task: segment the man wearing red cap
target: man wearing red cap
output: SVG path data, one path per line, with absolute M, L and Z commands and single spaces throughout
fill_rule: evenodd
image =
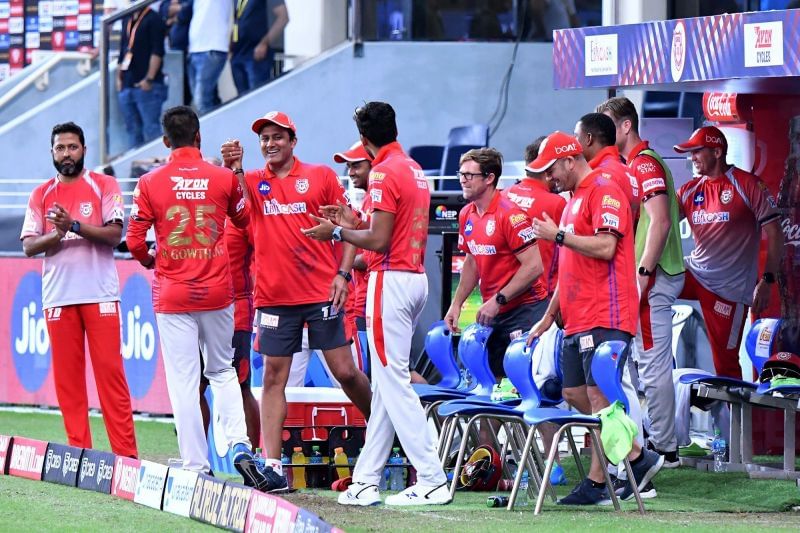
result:
M 354 366 L 341 312 L 346 302 L 355 248 L 346 247 L 338 262 L 330 242 L 317 242 L 303 237 L 302 230 L 315 224 L 311 216 L 319 211 L 321 206 L 347 202 L 345 192 L 333 170 L 326 166 L 303 163 L 292 153 L 297 143 L 296 126 L 286 114 L 274 111 L 253 122 L 252 129 L 259 137 L 261 150 L 266 160 L 265 168 L 245 173 L 242 167 L 243 150 L 238 140 L 225 142 L 221 149 L 224 162 L 238 177 L 251 208 L 251 219 L 257 264 L 265 266 L 256 271 L 255 298 L 258 349 L 265 357 L 262 397 L 262 430 L 268 467 L 281 474 L 281 435 L 286 414 L 285 389 L 294 353 L 300 351 L 303 328 L 307 323 L 310 348 L 322 350 L 329 367 L 347 395 L 365 416 L 369 417 L 371 392 L 367 377 Z M 281 483 L 268 490 L 285 492 L 287 485 L 284 478 Z
M 675 429 L 675 394 L 671 371 L 673 364 L 672 341 L 672 306 L 684 285 L 684 270 L 679 225 L 679 208 L 672 177 L 669 169 L 657 153 L 650 149 L 648 142 L 641 139 L 638 132 L 638 114 L 632 102 L 624 97 L 614 97 L 599 105 L 596 111 L 606 115 L 613 121 L 616 129 L 616 145 L 639 185 L 642 206 L 636 226 L 635 247 L 640 295 L 639 310 L 639 325 L 636 341 L 637 351 L 632 355 L 637 365 L 631 370 L 637 373 L 646 398 L 650 423 L 648 444 L 665 458 L 665 467 L 679 467 Z
M 564 399 L 583 413 L 596 413 L 609 404 L 591 375 L 591 363 L 595 348 L 605 341 L 622 340 L 628 345 L 636 333 L 638 298 L 634 273 L 633 222 L 630 206 L 619 187 L 603 177 L 601 170 L 592 170 L 583 155 L 581 146 L 575 137 L 556 131 L 541 144 L 538 157 L 529 166 L 533 171 L 546 173 L 561 191 L 570 191 L 574 194 L 565 207 L 559 226 L 548 216 L 532 221 L 536 239 L 554 241 L 559 247 L 559 284 L 544 316 L 531 330 L 530 341 L 544 333 L 553 323 L 560 311 L 565 331 L 561 361 Z M 566 497 L 560 500 L 561 504 L 580 505 L 603 504 L 608 502 L 602 466 L 594 455 L 589 475 Z M 644 450 L 634 441 L 631 457 L 633 471 L 639 490 L 643 489 L 663 465 L 663 457 L 649 450 Z M 620 496 L 627 500 L 634 495 L 629 485 Z
M 685 260 L 687 271 L 681 298 L 698 300 L 703 313 L 717 375 L 742 378 L 738 354 L 748 307 L 757 315 L 769 304 L 770 285 L 774 283 L 783 245 L 783 240 L 776 203 L 766 186 L 758 177 L 726 162 L 727 142 L 723 133 L 716 127 L 708 126 L 697 129 L 687 141 L 674 147 L 677 153 L 689 153 L 697 175 L 678 190 L 681 210 L 692 230 L 695 246 L 692 252 Z M 767 255 L 763 275 L 758 278 L 758 255 L 762 229 L 767 237 Z

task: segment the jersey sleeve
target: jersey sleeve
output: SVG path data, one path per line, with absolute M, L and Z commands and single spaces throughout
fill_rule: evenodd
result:
M 667 183 L 666 172 L 660 163 L 655 159 L 647 155 L 640 155 L 634 159 L 631 169 L 638 183 L 642 200 L 645 201 L 654 196 L 660 194 L 667 194 Z
M 45 226 L 41 189 L 37 188 L 31 195 L 29 199 L 21 232 L 20 239 L 30 236 L 43 235 Z
M 399 193 L 396 177 L 394 175 L 381 172 L 374 171 L 370 173 L 369 184 L 369 194 L 373 210 L 378 210 L 393 213 L 397 213 Z
M 760 225 L 762 226 L 779 218 L 779 214 L 777 210 L 777 205 L 773 195 L 769 191 L 766 184 L 760 178 L 755 177 L 748 181 L 748 186 L 745 193 L 748 194 L 751 207 Z
M 118 182 L 112 177 L 108 176 L 104 181 L 102 201 L 102 219 L 104 224 L 115 223 L 122 224 L 124 219 L 124 203 Z
M 609 232 L 619 237 L 625 235 L 629 230 L 631 216 L 629 204 L 622 191 L 615 185 L 601 185 L 596 188 L 590 197 L 591 221 L 594 233 Z
M 231 173 L 229 179 L 231 180 L 229 202 L 227 209 L 227 214 L 233 224 L 240 228 L 246 228 L 249 221 L 250 207 L 245 200 L 243 195 L 243 191 L 235 174 Z
M 133 194 L 133 203 L 131 209 L 129 222 L 126 237 L 126 243 L 131 254 L 134 258 L 140 261 L 145 260 L 148 254 L 148 248 L 145 240 L 147 232 L 152 225 L 154 221 L 152 209 L 149 202 L 147 184 L 147 174 L 139 180 Z
M 516 208 L 512 208 L 504 213 L 499 218 L 500 223 L 510 250 L 515 254 L 520 252 L 529 246 L 535 243 L 535 239 L 530 219 L 527 214 L 520 209 Z

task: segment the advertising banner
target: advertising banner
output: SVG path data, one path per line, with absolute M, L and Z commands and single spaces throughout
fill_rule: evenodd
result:
M 78 488 L 109 494 L 111 490 L 115 457 L 113 453 L 90 449 L 85 449 L 82 457 L 78 480 Z
M 56 443 L 50 443 L 47 448 L 44 470 L 42 477 L 43 481 L 76 487 L 81 455 L 84 449 Z
M 41 480 L 48 443 L 47 442 L 15 436 L 12 442 L 7 471 L 9 475 L 17 476 L 35 480 Z

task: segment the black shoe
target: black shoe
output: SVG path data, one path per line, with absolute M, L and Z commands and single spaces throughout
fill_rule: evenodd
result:
M 608 505 L 612 502 L 610 501 L 606 487 L 598 488 L 594 486 L 592 481 L 586 478 L 577 485 L 569 495 L 557 501 L 557 505 Z
M 289 486 L 286 478 L 274 471 L 272 467 L 266 466 L 262 472 L 260 472 L 264 478 L 263 482 L 256 485 L 257 489 L 262 492 L 276 494 L 280 494 L 289 492 Z
M 650 443 L 648 441 L 648 449 L 654 451 L 660 455 L 664 457 L 664 461 L 663 468 L 677 468 L 680 466 L 680 462 L 677 449 L 675 450 L 665 452 L 656 448 Z
M 646 499 L 651 499 L 657 497 L 657 492 L 652 482 L 652 481 L 647 483 L 644 488 L 640 492 L 640 496 L 643 500 Z
M 257 487 L 266 483 L 266 479 L 264 475 L 259 469 L 255 459 L 249 449 L 244 444 L 237 444 L 234 449 L 234 458 L 233 462 L 236 469 L 242 477 L 245 486 L 252 487 Z
M 658 472 L 664 464 L 664 456 L 650 450 L 643 449 L 641 459 L 638 463 L 630 465 L 640 493 L 644 490 L 648 483 Z M 625 487 L 620 496 L 623 500 L 630 500 L 633 496 L 633 491 L 630 483 L 626 483 Z
M 624 489 L 627 484 L 627 479 L 623 479 L 619 478 L 612 474 L 610 476 L 615 494 L 620 495 Z

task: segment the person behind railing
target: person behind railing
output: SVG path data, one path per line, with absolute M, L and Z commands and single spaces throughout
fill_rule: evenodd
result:
M 189 27 L 193 12 L 193 0 L 170 0 L 161 2 L 159 9 L 159 13 L 164 23 L 168 30 L 167 37 L 170 50 L 181 51 L 183 55 L 184 73 L 184 97 L 183 102 L 188 106 L 191 102 L 191 86 L 188 74 L 188 63 Z
M 218 81 L 228 58 L 229 42 L 232 27 L 233 5 L 231 1 L 217 0 L 193 0 L 193 13 L 189 27 L 189 57 L 188 72 L 194 105 L 201 115 L 210 111 L 221 103 L 217 90 Z
M 239 96 L 262 85 L 274 77 L 275 53 L 283 51 L 284 29 L 290 20 L 284 0 L 237 0 L 234 12 L 234 23 L 230 46 L 232 75 Z

